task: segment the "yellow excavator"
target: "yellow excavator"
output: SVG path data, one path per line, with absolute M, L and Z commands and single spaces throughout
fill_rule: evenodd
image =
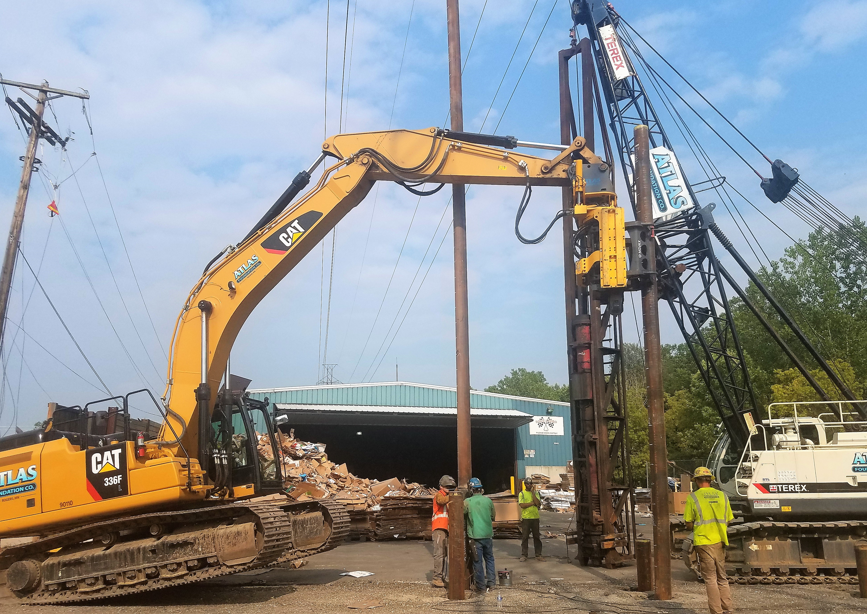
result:
M 610 169 L 578 139 L 567 146 L 550 146 L 500 137 L 431 128 L 337 135 L 326 141 L 315 164 L 303 171 L 242 241 L 215 256 L 191 290 L 176 321 L 170 352 L 165 395 L 158 402 L 147 389 L 74 407 L 51 404 L 44 428 L 0 439 L 0 537 L 34 537 L 0 551 L 0 571 L 8 588 L 25 603 L 66 603 L 148 591 L 283 563 L 336 547 L 348 533 L 348 516 L 342 506 L 326 500 L 299 502 L 284 493 L 280 463 L 265 467 L 256 448 L 262 444 L 254 424 L 265 425 L 273 458 L 281 458 L 265 403 L 256 403 L 222 383 L 230 350 L 245 320 L 261 300 L 354 207 L 363 200 L 376 180 L 397 182 L 416 194 L 426 194 L 422 185 L 437 183 L 513 185 L 526 188 L 515 229 L 534 185 L 571 187 L 572 205 L 557 216 L 574 215 L 581 228 L 598 237 L 599 250 L 578 264 L 577 276 L 608 285 L 625 286 L 626 269 L 623 213 L 616 203 Z M 149 436 L 132 428 L 131 399 L 153 402 L 164 418 L 159 433 Z M 314 187 L 292 204 L 325 159 L 334 161 Z M 551 160 L 513 151 L 518 147 L 540 147 L 560 152 Z M 92 410 L 109 403 L 117 405 L 111 413 Z

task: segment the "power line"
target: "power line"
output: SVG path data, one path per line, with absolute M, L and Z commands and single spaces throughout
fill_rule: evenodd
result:
M 324 110 L 323 133 L 323 140 L 327 139 L 328 135 L 327 128 L 327 103 L 328 81 L 328 62 L 330 38 L 330 0 L 327 0 L 326 19 L 325 54 L 324 87 Z M 321 251 L 320 301 L 319 320 L 319 335 L 317 365 L 317 382 L 319 379 L 320 366 L 322 355 L 322 324 L 324 281 L 324 257 L 325 251 L 324 242 L 320 243 Z
M 330 327 L 330 315 L 333 286 L 334 266 L 336 250 L 336 235 L 337 225 L 332 230 L 331 234 L 332 238 L 332 245 L 327 306 L 326 313 L 325 340 L 322 363 L 327 363 L 327 357 Z M 346 74 L 346 58 L 348 35 L 350 0 L 347 0 L 346 5 L 343 58 L 342 67 L 340 102 L 340 106 L 338 120 L 339 125 L 338 132 L 342 134 L 343 128 L 342 124 L 343 116 L 344 86 Z
M 110 326 L 135 372 L 147 388 L 148 385 L 146 379 L 127 349 L 108 313 L 87 271 L 61 216 L 58 216 L 63 231 L 81 268 L 86 280 L 92 291 Z
M 366 372 L 364 377 L 361 377 L 362 381 L 367 378 L 368 373 L 375 363 L 393 328 L 407 299 L 415 281 L 421 269 L 448 210 L 453 198 L 449 198 L 434 232 L 432 235 L 426 250 L 420 261 L 414 276 L 410 283 L 402 301 L 385 335 L 381 344 L 377 350 L 371 363 Z
M 70 338 L 89 367 L 102 385 L 105 392 L 112 396 L 116 396 L 110 390 L 96 370 L 71 332 L 44 288 L 19 246 L 18 252 L 33 276 L 36 283 L 39 287 L 41 291 Z
M 528 66 L 539 42 L 557 5 L 558 0 L 555 0 L 531 51 L 515 85 L 504 108 L 499 120 L 493 132 L 496 134 L 498 128 L 503 119 L 515 93 Z
M 508 63 L 492 100 L 492 102 L 487 111 L 479 131 L 480 133 L 484 127 L 505 79 L 512 62 L 514 59 L 521 42 L 535 10 L 539 0 L 536 0 L 531 10 Z
M 504 80 L 514 58 L 521 41 L 525 33 L 531 17 L 536 7 L 535 3 L 527 21 L 517 43 L 511 59 L 510 60 L 504 71 L 504 73 L 499 85 L 495 93 L 488 111 L 489 113 L 497 97 Z M 412 285 L 414 282 L 419 271 L 423 264 L 424 260 L 428 252 L 426 251 L 417 269 L 416 274 L 413 279 L 406 291 L 404 298 L 401 303 L 401 308 L 412 289 Z M 387 338 L 389 333 L 400 315 L 400 306 L 384 338 L 383 344 Z M 542 28 L 538 37 L 537 38 L 536 43 L 537 45 L 546 27 L 554 8 L 553 6 L 548 18 Z M 520 82 L 523 75 L 523 70 L 512 92 L 513 96 Z M 439 228 L 441 224 L 442 218 L 437 226 L 437 228 L 431 238 L 431 242 L 433 241 Z M 400 329 L 400 325 L 388 346 L 389 349 Z M 414 297 L 408 308 L 406 313 L 404 313 L 404 320 L 406 316 L 411 308 L 414 301 Z M 508 107 L 508 103 L 501 116 L 500 120 L 501 122 L 504 115 Z M 529 64 L 529 60 L 532 56 L 534 51 L 535 51 L 536 45 L 534 45 L 533 50 L 530 55 L 527 62 Z M 479 132 L 484 128 L 484 125 L 487 119 L 487 115 L 481 126 Z M 379 354 L 379 350 L 375 355 L 372 364 L 371 362 L 371 367 L 376 360 L 376 356 Z M 381 363 L 387 353 L 388 347 L 386 350 L 386 354 L 383 354 L 379 364 Z M 469 51 L 467 57 L 464 63 L 464 69 L 469 58 Z M 426 278 L 427 274 L 426 273 L 419 287 L 420 288 Z M 466 194 L 469 190 L 469 185 L 464 189 Z M 375 374 L 379 367 L 378 364 L 371 378 Z M 484 13 L 484 7 L 481 16 L 480 14 L 479 23 Z M 446 211 L 451 201 L 450 197 L 449 202 L 446 206 Z M 479 26 L 479 24 L 477 24 L 476 31 L 477 33 Z M 471 45 L 470 50 L 471 52 L 472 47 Z M 556 1 L 554 5 L 556 7 Z M 428 248 L 430 248 L 430 242 Z M 380 345 L 380 349 L 383 347 Z M 370 368 L 369 366 L 368 370 L 369 372 Z M 526 64 L 524 68 L 526 69 Z M 416 296 L 418 292 L 417 289 Z M 402 326 L 403 319 L 401 323 Z M 359 357 L 360 362 L 361 357 Z M 536 4 L 538 4 L 537 0 Z M 366 372 L 365 378 L 367 374 Z M 511 102 L 511 95 L 510 100 Z M 475 34 L 474 37 L 475 40 Z M 463 67 L 462 70 L 463 73 Z
M 351 305 L 349 321 L 339 355 L 342 355 L 342 349 L 351 326 L 361 277 L 363 272 L 374 217 L 380 188 L 380 184 L 377 184 L 372 206 L 361 262 Z M 400 82 L 402 73 L 414 9 L 415 0 L 413 0 L 408 19 L 404 42 L 395 88 L 388 126 L 389 131 L 392 125 Z M 347 381 L 351 381 L 352 376 L 360 363 L 376 323 L 375 319 L 361 353 L 351 374 Z M 419 197 L 416 207 L 417 208 L 421 197 Z M 383 303 L 385 298 L 384 294 Z
M 443 237 L 417 289 L 410 304 L 405 312 L 403 317 L 388 346 L 383 354 L 378 365 L 371 375 L 371 379 L 375 376 L 390 348 L 399 332 L 419 293 L 443 244 L 452 226 L 452 221 L 443 235 Z
M 106 392 L 106 391 L 82 376 L 50 351 L 29 333 L 24 328 L 7 317 L 6 321 L 16 327 L 16 332 L 21 332 L 28 338 L 62 366 L 84 382 L 101 392 Z
M 82 111 L 88 124 L 92 142 L 93 152 L 93 156 L 96 161 L 97 167 L 106 196 L 125 255 L 141 301 L 158 344 L 165 358 L 167 359 L 167 353 L 162 343 L 161 338 L 157 331 L 142 290 L 135 267 L 133 265 L 129 251 L 125 241 L 125 235 L 120 226 L 119 222 L 101 165 L 99 157 L 96 150 L 94 132 L 92 126 L 92 110 L 88 113 L 83 104 Z M 88 100 L 88 108 L 90 103 Z
M 145 345 L 141 335 L 130 312 L 118 283 L 112 267 L 109 260 L 100 235 L 96 226 L 86 199 L 77 176 L 73 175 L 74 180 L 92 228 L 95 234 L 96 238 L 112 280 L 125 312 L 131 324 L 143 350 L 157 377 L 157 381 L 161 381 L 162 377 Z M 70 159 L 70 166 L 72 166 L 71 156 Z

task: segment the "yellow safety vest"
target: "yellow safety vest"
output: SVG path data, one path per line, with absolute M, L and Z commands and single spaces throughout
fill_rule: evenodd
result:
M 727 525 L 734 518 L 728 498 L 722 491 L 707 487 L 691 493 L 687 501 L 684 513 L 684 522 L 693 522 L 694 534 L 694 546 L 710 545 L 722 542 L 728 546 Z

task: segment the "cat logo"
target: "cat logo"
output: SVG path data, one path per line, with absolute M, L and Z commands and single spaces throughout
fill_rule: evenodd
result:
M 91 459 L 91 472 L 95 474 L 99 473 L 114 472 L 119 470 L 121 449 L 117 448 L 112 450 L 107 450 L 103 453 L 94 453 Z
M 260 246 L 267 252 L 278 255 L 285 255 L 289 250 L 322 216 L 321 212 L 313 211 L 308 211 L 280 227 L 263 241 Z
M 87 480 L 87 490 L 95 502 L 110 498 L 128 495 L 127 481 L 128 477 L 126 444 L 122 443 L 104 447 L 91 449 L 86 452 Z

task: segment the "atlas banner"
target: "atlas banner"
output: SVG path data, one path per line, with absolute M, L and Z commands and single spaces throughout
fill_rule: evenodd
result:
M 610 67 L 615 80 L 619 81 L 635 74 L 634 73 L 624 52 L 617 33 L 612 25 L 607 25 L 599 28 L 600 43 L 605 52 Z
M 564 435 L 564 420 L 562 417 L 550 416 L 535 416 L 529 426 L 529 433 L 532 435 L 545 435 L 560 436 Z
M 652 203 L 654 220 L 671 217 L 676 214 L 694 207 L 694 203 L 688 189 L 679 164 L 673 152 L 665 147 L 656 147 L 650 150 L 651 164 L 651 188 L 653 195 Z
M 109 446 L 89 449 L 86 454 L 87 491 L 95 501 L 99 501 L 129 494 L 128 485 L 128 475 L 126 445 L 122 443 Z

